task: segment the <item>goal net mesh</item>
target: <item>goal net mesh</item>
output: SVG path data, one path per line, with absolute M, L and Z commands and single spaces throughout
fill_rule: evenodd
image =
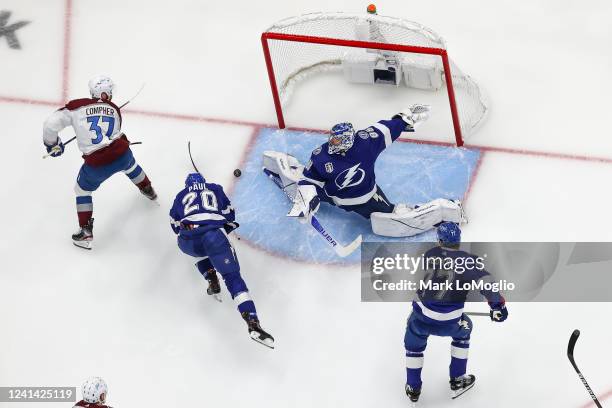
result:
M 442 58 L 438 55 L 427 55 L 422 53 L 361 49 L 341 45 L 343 40 L 363 41 L 404 46 L 424 47 L 446 50 L 445 41 L 435 32 L 421 24 L 397 18 L 373 15 L 338 13 L 313 13 L 284 19 L 269 27 L 265 32 L 324 38 L 338 40 L 338 44 L 321 44 L 273 39 L 267 40 L 281 106 L 285 106 L 290 100 L 296 84 L 308 77 L 319 72 L 334 70 L 342 71 L 342 62 L 354 57 L 360 53 L 378 53 L 383 58 L 394 58 L 404 65 L 427 67 L 440 74 L 441 87 L 446 88 Z M 485 95 L 475 80 L 461 71 L 458 66 L 449 59 L 452 80 L 461 131 L 464 138 L 474 133 L 486 116 L 489 108 Z

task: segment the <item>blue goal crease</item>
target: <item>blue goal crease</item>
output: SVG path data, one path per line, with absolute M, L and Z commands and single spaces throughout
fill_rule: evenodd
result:
M 287 197 L 262 171 L 262 158 L 264 150 L 274 150 L 293 154 L 303 165 L 308 161 L 312 150 L 327 140 L 326 134 L 262 128 L 256 138 L 242 170 L 242 174 L 234 188 L 232 201 L 240 224 L 240 236 L 254 245 L 270 253 L 308 263 L 340 263 L 353 264 L 360 261 L 360 250 L 345 258 L 340 258 L 310 226 L 285 216 L 291 206 Z M 481 154 L 478 149 L 459 149 L 454 147 L 411 143 L 395 143 L 379 156 L 376 166 L 377 182 L 392 203 L 418 204 L 437 198 L 460 199 L 464 197 Z M 386 242 L 409 241 L 435 241 L 435 231 L 429 231 L 410 238 L 386 238 L 372 234 L 370 221 L 360 216 L 323 203 L 316 216 L 341 244 L 347 244 L 362 233 L 364 241 Z

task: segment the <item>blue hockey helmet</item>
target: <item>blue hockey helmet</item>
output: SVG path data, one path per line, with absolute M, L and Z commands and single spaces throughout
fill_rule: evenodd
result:
M 354 142 L 355 132 L 352 124 L 348 122 L 339 123 L 334 125 L 330 131 L 328 142 L 328 150 L 329 154 L 344 152 L 351 148 Z
M 199 173 L 189 173 L 185 181 L 185 186 L 187 187 L 193 184 L 200 183 L 205 183 L 205 180 L 203 176 Z
M 437 237 L 439 242 L 444 245 L 453 245 L 461 243 L 461 231 L 457 223 L 451 222 L 443 222 L 438 226 L 437 231 Z

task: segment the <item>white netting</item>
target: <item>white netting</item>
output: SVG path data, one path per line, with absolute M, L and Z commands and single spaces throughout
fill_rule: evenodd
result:
M 374 15 L 364 15 L 337 12 L 333 13 L 314 13 L 283 19 L 270 27 L 265 31 L 273 33 L 289 34 L 345 40 L 351 40 L 446 49 L 446 43 L 437 33 L 417 23 L 397 18 Z M 445 84 L 443 66 L 440 56 L 391 51 L 368 50 L 336 45 L 326 45 L 270 39 L 268 42 L 276 81 L 282 106 L 287 104 L 297 83 L 315 73 L 332 70 L 342 70 L 343 61 L 370 57 L 374 54 L 379 55 L 381 59 L 389 58 L 398 60 L 402 66 L 430 67 L 435 76 L 441 76 L 437 80 L 441 86 Z M 472 78 L 462 72 L 451 60 L 451 70 L 460 124 L 464 138 L 473 133 L 482 122 L 488 112 L 488 103 L 482 90 Z M 433 86 L 429 88 L 436 91 L 440 86 Z

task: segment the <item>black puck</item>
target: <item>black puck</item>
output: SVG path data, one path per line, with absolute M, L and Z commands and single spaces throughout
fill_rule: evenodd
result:
M 240 169 L 235 169 L 233 173 L 235 177 L 240 177 L 242 173 Z

